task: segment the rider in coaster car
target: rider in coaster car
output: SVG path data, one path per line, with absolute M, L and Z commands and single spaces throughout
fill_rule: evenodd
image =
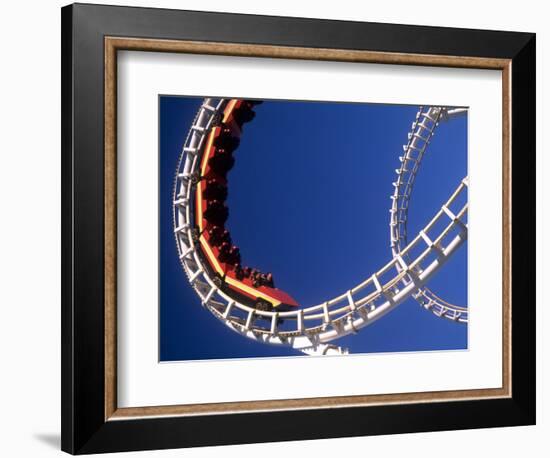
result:
M 272 272 L 271 274 L 270 272 L 266 274 L 262 274 L 263 282 L 263 284 L 269 287 L 274 288 L 274 284 Z
M 235 264 L 239 264 L 241 260 L 240 252 L 239 248 L 233 245 L 230 249 L 228 253 L 229 258 L 228 259 L 228 263 L 235 265 Z
M 224 242 L 218 247 L 219 249 L 219 254 L 218 258 L 220 262 L 227 262 L 228 254 L 229 250 L 231 246 L 229 242 Z
M 226 200 L 228 192 L 227 186 L 214 178 L 211 178 L 206 181 L 206 186 L 205 190 L 203 194 L 207 200 L 217 200 L 222 201 Z
M 238 137 L 233 136 L 232 130 L 228 127 L 224 127 L 215 141 L 215 146 L 222 149 L 226 150 L 231 154 L 239 145 L 240 141 Z
M 259 287 L 262 285 L 261 272 L 253 268 L 251 276 L 253 286 L 255 287 Z
M 252 107 L 249 103 L 245 103 L 240 107 L 234 111 L 233 115 L 236 123 L 241 127 L 245 123 L 249 122 L 253 120 L 256 114 L 252 109 Z
M 229 231 L 218 225 L 215 225 L 208 229 L 209 241 L 211 246 L 218 246 L 225 242 L 231 243 L 231 239 Z
M 239 280 L 243 280 L 244 276 L 244 271 L 240 263 L 235 263 L 234 266 L 235 277 Z
M 252 271 L 253 270 L 249 267 L 247 266 L 242 269 L 243 271 L 243 276 L 246 278 L 250 278 Z
M 229 243 L 225 242 L 220 246 L 220 252 L 218 257 L 219 261 L 225 263 L 233 265 L 240 263 L 240 254 L 239 249 L 235 246 L 231 246 Z
M 253 269 L 251 274 L 252 282 L 254 287 L 266 286 L 274 288 L 273 276 L 270 272 L 266 274 Z
M 209 159 L 208 164 L 218 175 L 225 176 L 228 171 L 233 167 L 234 163 L 234 159 L 231 153 L 224 149 L 217 149 L 213 156 Z
M 228 209 L 223 202 L 216 200 L 208 201 L 208 205 L 206 210 L 204 212 L 204 218 L 210 223 L 214 225 L 223 226 L 228 217 Z

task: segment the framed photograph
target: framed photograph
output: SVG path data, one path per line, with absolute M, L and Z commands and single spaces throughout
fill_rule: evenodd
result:
M 535 34 L 77 4 L 62 10 L 62 450 L 77 454 L 535 424 Z

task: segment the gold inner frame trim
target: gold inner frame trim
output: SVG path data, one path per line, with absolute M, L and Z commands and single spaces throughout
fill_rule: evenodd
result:
M 352 407 L 393 404 L 470 400 L 511 397 L 511 231 L 511 60 L 507 59 L 396 53 L 350 50 L 187 41 L 114 37 L 105 37 L 104 121 L 105 187 L 104 192 L 105 240 L 105 282 L 105 385 L 104 408 L 106 421 L 135 419 L 147 417 L 204 415 L 286 410 Z M 503 384 L 501 388 L 370 395 L 362 395 L 274 400 L 118 408 L 117 401 L 117 319 L 116 306 L 117 188 L 116 143 L 117 123 L 117 50 L 179 53 L 330 61 L 488 69 L 500 70 L 502 74 L 502 192 L 503 266 L 502 305 L 503 309 L 502 344 L 502 376 Z

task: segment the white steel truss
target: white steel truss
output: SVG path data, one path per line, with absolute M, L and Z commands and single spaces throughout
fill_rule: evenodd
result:
M 407 143 L 403 145 L 403 155 L 399 157 L 401 166 L 396 170 L 397 178 L 393 185 L 394 191 L 391 197 L 390 218 L 390 244 L 393 256 L 401 255 L 403 247 L 407 245 L 407 228 L 409 203 L 418 171 L 425 153 L 439 123 L 466 113 L 466 109 L 441 107 L 420 107 L 412 124 L 408 137 Z M 424 287 L 415 292 L 413 296 L 424 308 L 431 311 L 437 316 L 464 323 L 468 321 L 468 309 L 445 301 L 428 288 Z M 411 281 L 410 276 L 405 276 L 402 281 L 405 285 Z

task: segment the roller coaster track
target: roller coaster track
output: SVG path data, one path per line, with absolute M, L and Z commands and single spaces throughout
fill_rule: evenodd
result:
M 467 110 L 457 108 L 451 109 L 444 107 L 420 107 L 412 124 L 407 143 L 403 145 L 403 156 L 399 157 L 401 163 L 400 168 L 396 169 L 397 179 L 393 184 L 394 192 L 391 198 L 392 202 L 390 210 L 390 243 L 393 257 L 401 254 L 404 247 L 407 243 L 407 228 L 409 203 L 418 171 L 428 147 L 440 122 L 449 120 L 453 117 L 463 115 Z M 424 287 L 416 291 L 413 296 L 425 309 L 430 310 L 437 316 L 464 323 L 468 321 L 468 308 L 449 303 L 442 299 L 428 288 Z M 411 281 L 410 276 L 404 276 L 402 282 L 406 285 Z
M 289 311 L 265 311 L 256 309 L 231 298 L 216 285 L 198 252 L 200 248 L 193 234 L 192 194 L 196 179 L 198 166 L 209 129 L 217 123 L 227 100 L 206 98 L 199 109 L 191 127 L 181 153 L 175 178 L 173 198 L 173 223 L 179 259 L 190 284 L 200 299 L 202 306 L 232 330 L 258 342 L 290 346 L 307 354 L 342 354 L 348 351 L 330 343 L 336 339 L 356 332 L 379 319 L 419 291 L 428 292 L 425 285 L 467 239 L 467 205 L 458 205 L 461 195 L 467 192 L 467 179 L 462 180 L 451 195 L 422 230 L 405 246 L 400 246 L 385 265 L 354 287 L 320 304 Z

